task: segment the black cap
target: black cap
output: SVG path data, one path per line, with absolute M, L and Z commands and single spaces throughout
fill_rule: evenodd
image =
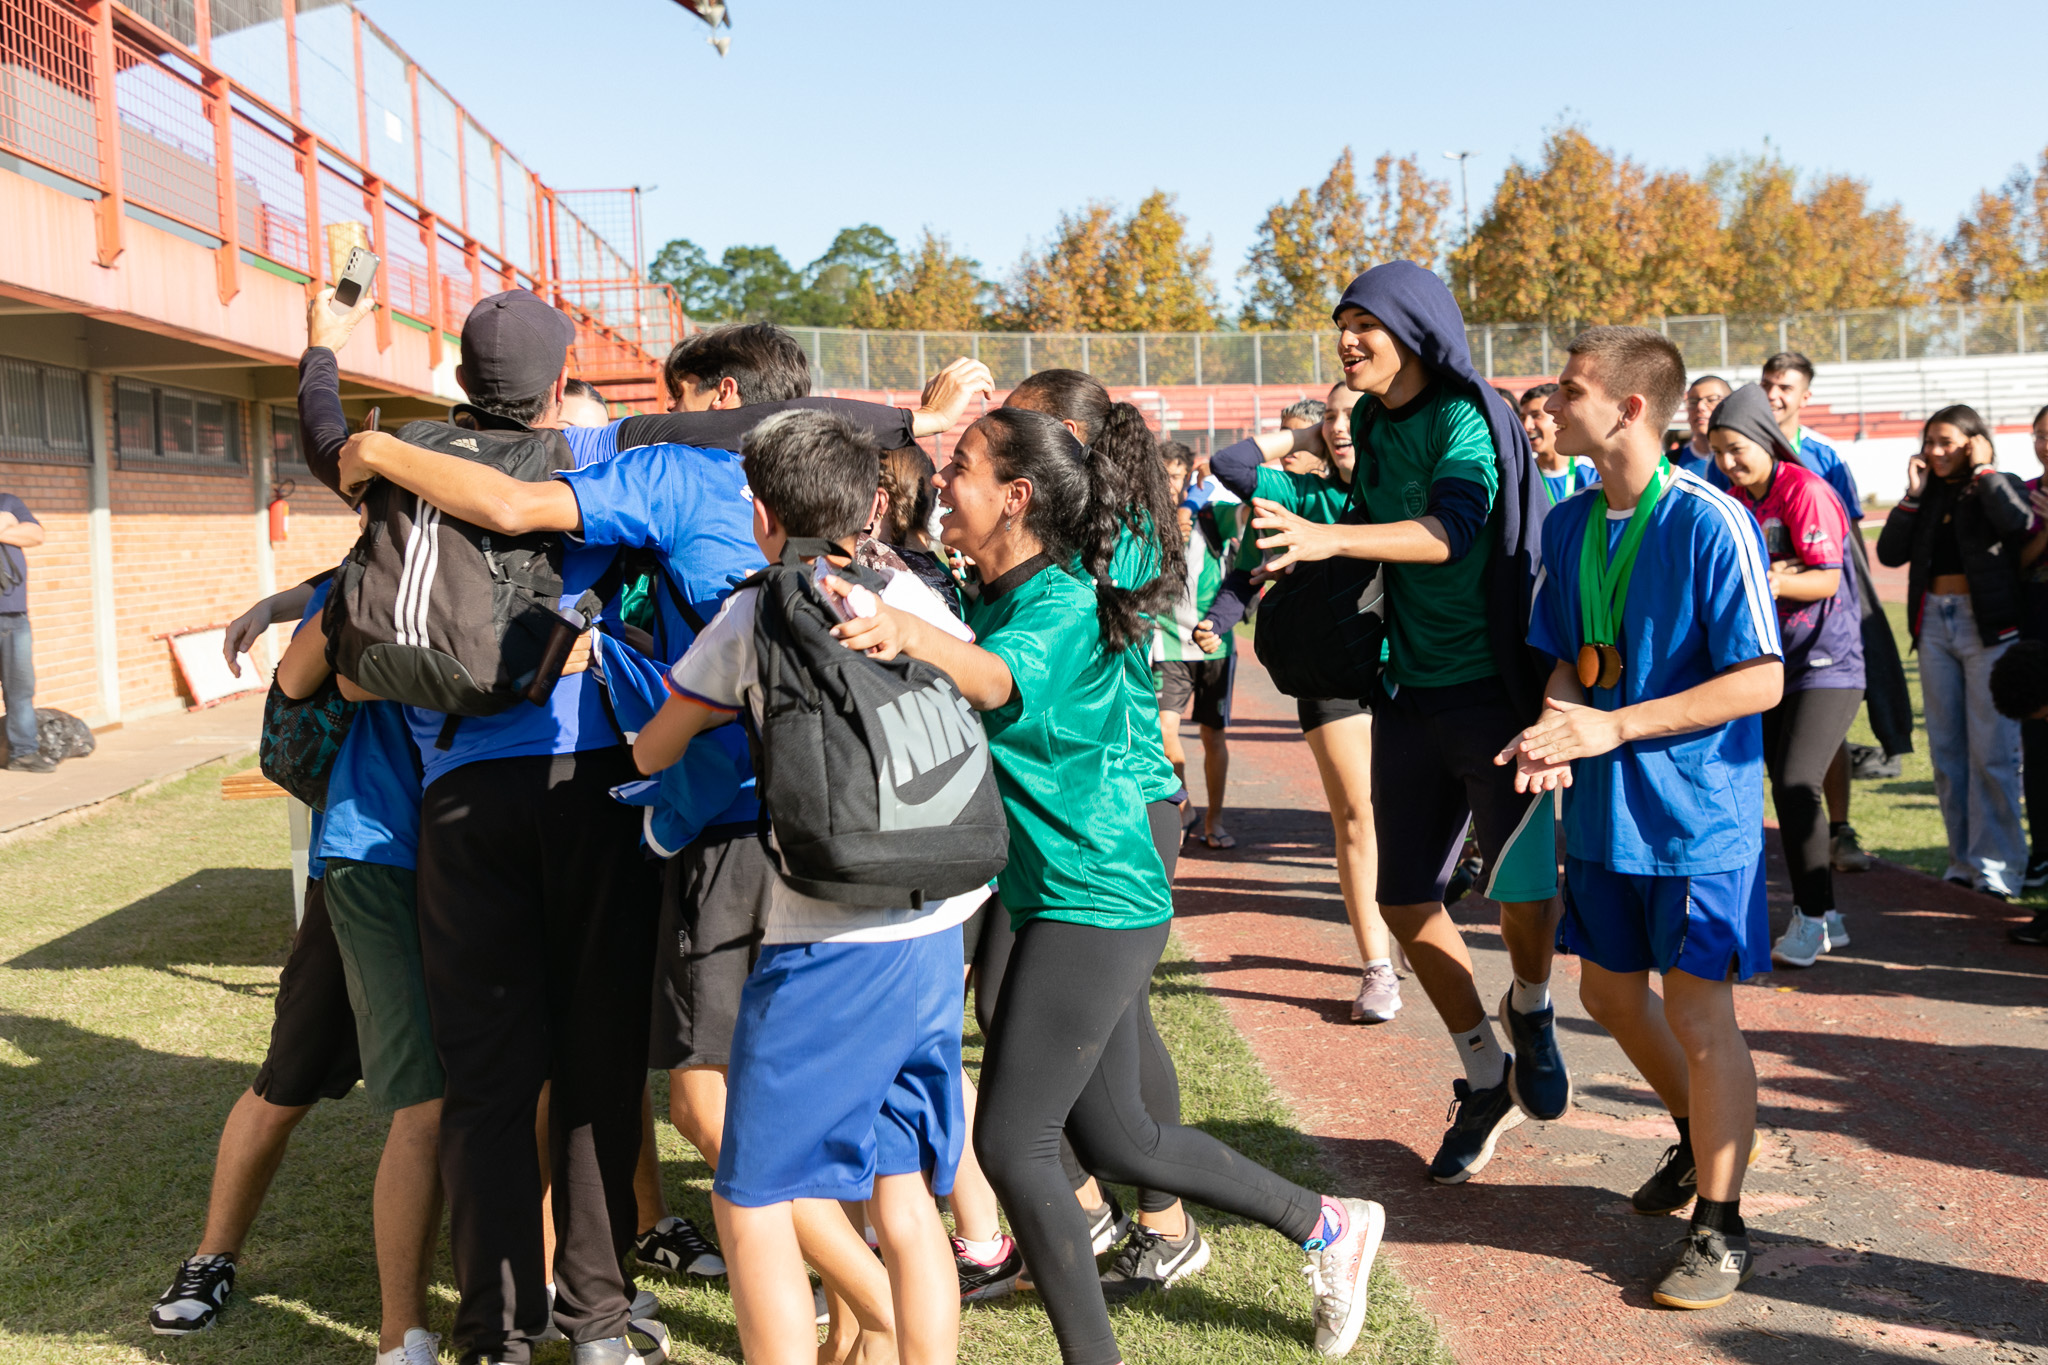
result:
M 481 299 L 472 309 L 462 328 L 462 362 L 466 392 L 473 402 L 515 402 L 537 396 L 548 389 L 565 368 L 568 348 L 576 335 L 573 321 L 529 290 L 513 289 Z

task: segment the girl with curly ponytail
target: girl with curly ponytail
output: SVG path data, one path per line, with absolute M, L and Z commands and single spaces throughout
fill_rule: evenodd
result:
M 1093 1254 L 1091 1226 L 1059 1157 L 1063 1131 L 1079 1158 L 1108 1180 L 1176 1194 L 1272 1227 L 1317 1254 L 1317 1346 L 1332 1356 L 1349 1350 L 1364 1319 L 1366 1278 L 1384 1226 L 1384 1210 L 1369 1201 L 1326 1199 L 1278 1176 L 1205 1133 L 1153 1113 L 1144 1098 L 1150 980 L 1169 935 L 1172 899 L 1132 765 L 1123 656 L 1150 632 L 1127 589 L 1081 571 L 1091 549 L 1105 564 L 1103 528 L 1122 515 L 1103 493 L 1120 487 L 1103 454 L 1085 447 L 1060 421 L 1029 409 L 1001 408 L 973 424 L 934 481 L 944 505 L 943 542 L 974 559 L 983 582 L 967 618 L 978 642 L 970 645 L 889 606 L 834 628 L 843 644 L 888 658 L 904 652 L 945 670 L 982 719 L 1008 818 L 1011 847 L 1000 890 L 1014 938 L 989 1027 L 974 1145 L 1039 1289 L 1067 1365 L 1113 1365 L 1120 1360 Z M 1207 1261 L 1199 1230 L 1186 1223 L 1179 1238 L 1134 1235 L 1134 1244 L 1186 1243 L 1185 1270 Z

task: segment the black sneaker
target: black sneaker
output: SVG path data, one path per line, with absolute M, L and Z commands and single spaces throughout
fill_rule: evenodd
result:
M 1132 1226 L 1131 1220 L 1127 1217 L 1113 1194 L 1105 1190 L 1103 1194 L 1106 1203 L 1093 1209 L 1083 1209 L 1089 1222 L 1092 1254 L 1100 1255 L 1123 1240 Z
M 2013 942 L 2025 945 L 2036 946 L 2048 945 L 2048 911 L 2040 911 L 2029 923 L 2011 928 L 2008 935 Z
M 178 1336 L 210 1329 L 233 1291 L 235 1265 L 231 1254 L 188 1257 L 182 1264 L 174 1281 L 147 1315 L 151 1330 L 158 1335 Z
M 1688 1145 L 1674 1143 L 1667 1148 L 1653 1174 L 1631 1197 L 1631 1207 L 1639 1214 L 1654 1216 L 1668 1215 L 1686 1206 L 1695 1198 L 1697 1191 L 1696 1162 Z
M 653 1228 L 637 1237 L 634 1244 L 635 1253 L 642 1266 L 655 1272 L 672 1275 L 685 1273 L 704 1278 L 715 1278 L 726 1274 L 726 1267 L 716 1248 L 688 1219 L 671 1216 L 661 1220 Z
M 1513 1100 L 1506 1075 L 1497 1086 L 1475 1092 L 1465 1078 L 1454 1079 L 1454 1101 L 1447 1114 L 1449 1128 L 1429 1169 L 1430 1178 L 1438 1184 L 1461 1184 L 1482 1170 L 1491 1161 L 1499 1135 L 1523 1122 L 1526 1116 Z
M 1555 1006 L 1526 1014 L 1513 1009 L 1511 991 L 1503 996 L 1497 1013 L 1514 1049 L 1507 1079 L 1515 1103 L 1530 1117 L 1545 1121 L 1557 1120 L 1570 1108 L 1572 1094 L 1571 1081 L 1559 1049 L 1554 1028 Z
M 1895 779 L 1901 776 L 1902 770 L 1900 757 L 1886 754 L 1882 747 L 1853 744 L 1848 745 L 1852 778 L 1858 780 L 1878 780 Z
M 2035 858 L 2030 861 L 2023 876 L 2022 889 L 2036 889 L 2048 885 L 2048 858 Z
M 7 771 L 47 774 L 53 772 L 58 764 L 58 758 L 39 751 L 35 754 L 19 757 L 11 757 L 6 764 Z
M 1681 1144 L 1673 1144 L 1665 1151 L 1655 1172 L 1630 1198 L 1634 1212 L 1654 1216 L 1668 1215 L 1685 1207 L 1696 1195 L 1696 1163 L 1688 1146 L 1681 1157 Z M 1745 1165 L 1753 1167 L 1761 1155 L 1761 1132 L 1753 1130 L 1751 1145 Z
M 1457 864 L 1446 886 L 1443 902 L 1447 907 L 1459 902 L 1479 884 L 1485 870 L 1484 862 L 1478 856 L 1465 859 Z
M 1166 1289 L 1206 1267 L 1210 1259 L 1210 1248 L 1190 1216 L 1184 1236 L 1176 1241 L 1140 1224 L 1135 1224 L 1113 1258 L 1110 1269 L 1100 1277 L 1105 1300 L 1115 1302 L 1149 1291 Z
M 1726 1303 L 1754 1272 L 1754 1259 L 1746 1233 L 1728 1234 L 1695 1226 L 1691 1229 L 1675 1262 L 1659 1281 L 1653 1295 L 1654 1302 L 1667 1307 L 1692 1310 L 1712 1308 Z
M 1014 1291 L 1023 1268 L 1023 1257 L 1013 1238 L 1005 1235 L 1000 1238 L 1002 1252 L 994 1263 L 984 1263 L 968 1253 L 960 1239 L 952 1239 L 962 1303 L 982 1302 L 1006 1296 Z

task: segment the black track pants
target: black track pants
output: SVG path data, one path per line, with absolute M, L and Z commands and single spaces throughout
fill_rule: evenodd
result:
M 1112 1365 L 1121 1358 L 1108 1320 L 1084 1218 L 1058 1156 L 1063 1129 L 1084 1166 L 1103 1179 L 1171 1193 L 1272 1227 L 1299 1244 L 1313 1235 L 1320 1217 L 1320 1196 L 1287 1181 L 1204 1132 L 1156 1121 L 1141 1096 L 1144 1043 L 1140 1008 L 1170 928 L 1165 924 L 1143 929 L 1105 929 L 1041 919 L 1029 920 L 1016 936 L 984 1066 L 975 1141 L 980 1162 L 1005 1209 L 1051 1319 L 1066 1365 Z
M 548 1322 L 534 1125 L 540 1085 L 549 1080 L 558 1321 L 576 1342 L 624 1334 L 630 1293 L 621 1261 L 637 1225 L 633 1178 L 641 1137 L 641 1116 L 659 876 L 640 848 L 638 812 L 611 799 L 608 788 L 636 777 L 626 750 L 612 748 L 569 755 L 503 758 L 467 764 L 436 779 L 424 793 L 418 887 L 422 947 L 435 1041 L 446 1075 L 440 1158 L 451 1218 L 451 1252 L 461 1297 L 454 1339 L 463 1356 L 523 1362 Z
M 1764 753 L 1795 905 L 1813 918 L 1836 908 L 1831 869 L 1831 848 L 1823 789 L 1824 779 L 1861 705 L 1864 693 L 1858 688 L 1812 688 L 1786 692 L 1778 706 L 1762 714 Z

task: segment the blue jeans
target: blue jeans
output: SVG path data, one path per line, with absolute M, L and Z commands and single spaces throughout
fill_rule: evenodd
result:
M 1999 714 L 1992 702 L 1989 685 L 1991 669 L 2008 645 L 1983 645 L 1967 595 L 1926 595 L 1918 644 L 1925 719 L 1938 799 L 1946 830 L 1949 864 L 1946 876 L 1968 880 L 1977 887 L 2009 895 L 2020 893 L 2027 855 L 2020 814 L 2020 724 Z
M 6 734 L 11 758 L 32 758 L 38 753 L 39 743 L 33 701 L 35 682 L 31 650 L 31 633 L 28 615 L 20 613 L 0 614 L 0 701 L 4 701 Z

